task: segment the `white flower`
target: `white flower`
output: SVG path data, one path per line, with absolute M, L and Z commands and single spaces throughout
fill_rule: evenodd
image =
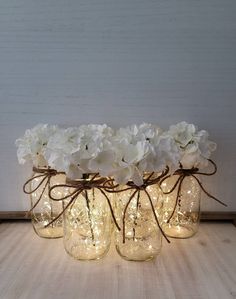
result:
M 66 129 L 61 129 L 56 132 L 50 139 L 47 145 L 46 151 L 45 152 L 45 156 L 48 162 L 48 165 L 54 169 L 58 171 L 70 172 L 69 171 L 70 167 L 72 163 L 73 155 L 75 153 L 79 150 L 79 141 L 78 143 L 79 137 L 78 128 L 68 128 Z
M 67 177 L 73 180 L 75 180 L 83 177 L 84 170 L 83 169 L 79 167 L 74 165 L 75 164 L 69 164 L 69 166 L 66 170 Z
M 152 140 L 158 135 L 160 130 L 156 127 L 150 124 L 145 123 L 139 126 L 134 125 L 124 128 L 120 128 L 116 133 L 113 139 L 112 143 L 113 149 L 115 153 L 115 166 L 111 174 L 115 179 L 117 183 L 124 184 L 131 180 L 137 185 L 143 185 L 143 172 L 147 170 L 152 159 L 153 149 Z
M 81 178 L 83 174 L 87 173 L 98 172 L 102 175 L 104 175 L 109 172 L 110 166 L 109 153 L 110 143 L 109 139 L 113 136 L 113 130 L 106 125 L 98 125 L 91 124 L 87 125 L 83 125 L 77 128 L 70 128 L 63 130 L 61 130 L 51 138 L 47 146 L 46 155 L 49 165 L 56 170 L 66 172 L 67 176 L 72 179 L 77 179 Z
M 135 185 L 140 186 L 143 184 L 143 175 L 135 165 L 126 165 L 128 164 L 124 165 L 123 164 L 124 168 L 121 164 L 113 173 L 113 174 L 115 181 L 119 184 L 125 184 L 129 181 L 133 181 Z
M 55 126 L 43 125 L 38 125 L 32 129 L 26 131 L 24 137 L 17 140 L 16 144 L 18 148 L 17 153 L 19 162 L 23 163 L 27 160 L 31 160 L 35 166 L 49 166 L 56 170 L 65 172 L 67 176 L 73 179 L 78 179 L 87 173 L 98 173 L 102 176 L 113 176 L 118 184 L 125 184 L 129 181 L 133 181 L 138 186 L 143 185 L 143 176 L 145 172 L 161 172 L 168 166 L 172 172 L 178 168 L 180 163 L 184 168 L 203 167 L 207 166 L 211 153 L 215 150 L 216 144 L 208 140 L 208 134 L 205 130 L 199 131 L 194 125 L 182 122 L 171 127 L 167 132 L 162 132 L 160 128 L 150 124 L 144 123 L 140 125 L 134 125 L 118 129 L 116 132 L 106 125 L 99 125 L 91 124 L 73 128 L 61 129 Z
M 186 146 L 191 142 L 196 131 L 196 127 L 192 124 L 189 124 L 183 121 L 175 125 L 170 126 L 169 130 L 169 134 L 175 139 L 176 143 L 178 143 L 181 148 Z
M 99 153 L 105 149 L 109 149 L 109 139 L 113 134 L 113 130 L 109 127 L 106 125 L 100 125 L 90 124 L 88 125 L 83 125 L 78 128 L 79 135 L 80 137 L 79 141 L 80 147 L 80 159 L 90 159 L 96 157 Z
M 213 142 L 208 140 L 209 135 L 208 132 L 204 130 L 198 131 L 196 126 L 189 124 L 185 122 L 182 122 L 178 124 L 170 127 L 169 131 L 166 133 L 172 136 L 175 140 L 176 144 L 179 148 L 181 157 L 179 161 L 184 168 L 190 168 L 194 167 L 203 168 L 208 165 L 208 159 L 210 158 L 211 154 L 216 148 L 216 144 Z
M 89 160 L 88 163 L 88 169 L 92 172 L 96 173 L 100 173 L 101 176 L 108 176 L 113 172 L 115 167 L 114 163 L 115 159 L 115 152 L 111 150 L 104 150 L 106 151 L 102 151 L 94 158 Z
M 18 148 L 17 151 L 18 160 L 20 164 L 24 164 L 28 160 L 33 162 L 34 166 L 40 167 L 48 165 L 45 159 L 45 152 L 49 140 L 57 131 L 59 127 L 46 124 L 39 124 L 31 129 L 26 130 L 25 135 L 21 138 L 17 139 L 15 143 Z
M 163 133 L 160 137 L 156 145 L 155 146 L 155 151 L 154 168 L 153 170 L 157 172 L 163 170 L 167 165 L 172 173 L 178 166 L 180 157 L 180 152 L 172 136 Z
M 211 155 L 212 152 L 216 150 L 217 146 L 216 143 L 212 142 L 213 141 L 208 140 L 209 136 L 208 132 L 204 130 L 200 130 L 202 131 L 197 132 L 195 136 L 194 137 L 194 141 L 197 143 L 202 156 L 205 158 L 209 159 Z

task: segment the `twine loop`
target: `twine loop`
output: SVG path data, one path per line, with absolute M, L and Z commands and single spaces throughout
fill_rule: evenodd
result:
M 100 174 L 96 173 L 92 178 L 88 180 L 82 180 L 84 179 L 78 180 L 72 180 L 67 178 L 66 183 L 64 184 L 60 184 L 52 186 L 49 191 L 49 198 L 55 201 L 62 201 L 66 199 L 69 199 L 69 201 L 64 207 L 61 213 L 46 225 L 45 227 L 49 226 L 61 216 L 75 201 L 80 194 L 83 193 L 85 197 L 89 215 L 90 215 L 90 211 L 89 200 L 87 191 L 93 189 L 98 189 L 103 196 L 104 196 L 107 201 L 114 222 L 118 230 L 120 230 L 120 228 L 116 220 L 112 206 L 110 200 L 105 191 L 110 190 L 116 188 L 112 183 L 113 180 L 105 178 L 100 178 L 96 179 L 96 177 Z M 59 198 L 55 197 L 52 192 L 58 188 L 68 188 L 72 189 L 72 192 Z
M 155 210 L 152 200 L 152 199 L 147 189 L 147 187 L 157 184 L 158 184 L 161 179 L 167 175 L 169 171 L 169 167 L 165 167 L 167 168 L 157 177 L 153 179 L 154 173 L 155 172 L 153 172 L 147 176 L 149 177 L 146 178 L 141 186 L 137 186 L 133 181 L 129 181 L 126 185 L 125 188 L 122 188 L 118 190 L 111 190 L 107 189 L 106 191 L 112 193 L 120 193 L 129 190 L 133 191 L 130 196 L 125 206 L 122 219 L 123 227 L 123 243 L 125 243 L 125 234 L 126 226 L 125 222 L 126 214 L 128 208 L 131 202 L 134 198 L 137 193 L 138 195 L 138 201 L 140 196 L 140 192 L 143 191 L 146 195 L 148 198 L 152 211 L 156 223 L 161 232 L 161 233 L 168 243 L 170 243 L 169 239 L 167 237 L 162 229 L 157 216 Z M 118 187 L 118 185 L 115 186 Z
M 44 182 L 46 182 L 38 198 L 35 203 L 27 213 L 29 214 L 29 213 L 33 211 L 36 206 L 38 205 L 41 200 L 44 193 L 47 187 L 50 189 L 51 179 L 53 177 L 57 175 L 58 174 L 64 174 L 64 172 L 58 172 L 54 169 L 49 168 L 38 168 L 34 166 L 32 170 L 34 170 L 32 171 L 38 175 L 35 175 L 26 181 L 23 186 L 23 192 L 29 195 L 34 193 L 35 192 L 42 186 Z M 32 183 L 39 178 L 41 178 L 34 188 L 32 190 Z
M 175 171 L 172 175 L 168 175 L 161 179 L 159 183 L 160 188 L 165 195 L 170 194 L 175 190 L 177 189 L 177 194 L 176 196 L 174 208 L 168 220 L 167 219 L 167 223 L 169 223 L 175 212 L 179 201 L 180 204 L 181 197 L 182 185 L 186 177 L 191 177 L 196 181 L 203 192 L 209 197 L 213 199 L 219 203 L 225 206 L 227 206 L 227 205 L 208 192 L 203 185 L 200 180 L 196 175 L 210 176 L 214 175 L 217 171 L 217 167 L 215 163 L 210 159 L 208 159 L 208 160 L 213 167 L 213 170 L 210 172 L 200 172 L 198 168 L 194 167 L 190 169 L 187 169 L 183 168 L 181 164 L 179 169 Z M 175 183 L 171 186 L 169 191 L 164 191 L 162 185 L 167 179 L 171 177 L 172 176 L 178 176 L 178 177 Z

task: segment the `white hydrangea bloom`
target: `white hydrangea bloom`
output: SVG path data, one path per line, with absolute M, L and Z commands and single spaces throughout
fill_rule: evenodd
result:
M 189 124 L 183 121 L 175 125 L 170 126 L 168 133 L 173 137 L 177 144 L 178 143 L 181 148 L 186 146 L 192 141 L 193 137 L 196 132 L 196 128 L 193 124 Z
M 179 124 L 171 126 L 167 134 L 172 135 L 176 143 L 179 148 L 181 157 L 180 162 L 183 168 L 190 168 L 195 167 L 202 168 L 207 167 L 208 163 L 208 159 L 210 158 L 211 154 L 216 148 L 216 144 L 208 139 L 209 135 L 207 131 L 204 130 L 198 131 L 196 126 L 183 122 L 179 123 Z
M 124 128 L 120 128 L 117 132 L 113 139 L 113 149 L 115 153 L 115 160 L 113 169 L 111 173 L 114 177 L 117 183 L 124 184 L 131 180 L 137 185 L 142 185 L 143 181 L 143 173 L 150 171 L 159 171 L 163 170 L 166 166 L 166 161 L 160 149 L 159 151 L 159 155 L 157 159 L 156 153 L 158 146 L 156 145 L 160 143 L 160 134 L 161 130 L 155 126 L 145 123 L 138 126 L 134 125 Z
M 47 160 L 49 166 L 58 171 L 62 171 L 68 173 L 71 165 L 72 164 L 73 154 L 79 150 L 79 135 L 78 128 L 74 127 L 64 129 L 59 129 L 50 139 L 47 146 L 45 153 L 45 157 Z
M 154 144 L 155 144 L 154 165 L 153 171 L 157 171 L 155 172 L 162 171 L 167 165 L 172 173 L 173 172 L 178 168 L 180 157 L 180 153 L 179 149 L 176 144 L 174 138 L 170 135 L 164 133 L 159 136 L 159 137 Z
M 113 136 L 113 130 L 106 125 L 98 125 L 90 124 L 88 125 L 83 125 L 77 128 L 70 128 L 63 130 L 61 130 L 51 138 L 48 144 L 46 155 L 49 165 L 57 170 L 66 172 L 67 176 L 72 179 L 76 179 L 81 178 L 83 174 L 88 173 L 98 172 L 102 175 L 108 174 L 107 168 L 110 164 L 110 157 L 108 151 L 110 147 L 110 143 L 109 139 Z
M 112 162 L 112 153 L 110 152 L 111 144 L 110 140 L 114 134 L 112 129 L 105 124 L 101 125 L 93 124 L 83 125 L 79 127 L 80 137 L 80 150 L 76 154 L 76 164 L 84 169 L 85 173 L 93 173 L 97 172 L 104 176 L 108 175 L 110 166 Z
M 58 128 L 59 127 L 51 125 L 45 124 L 39 124 L 31 129 L 26 130 L 25 135 L 21 138 L 17 139 L 15 143 L 17 147 L 17 155 L 19 163 L 23 164 L 27 161 L 31 161 L 35 167 L 40 167 L 47 166 L 47 163 L 45 159 L 45 152 L 50 138 L 57 132 Z
M 94 158 L 102 151 L 109 149 L 109 139 L 113 134 L 113 130 L 105 124 L 101 125 L 91 124 L 87 125 L 83 125 L 78 128 L 80 139 L 79 137 L 80 149 L 80 159 L 90 159 Z
M 87 167 L 89 170 L 90 171 L 94 173 L 98 173 L 102 176 L 109 176 L 114 170 L 116 166 L 115 165 L 115 150 L 114 152 L 111 148 L 110 150 L 104 150 L 97 154 L 97 156 L 92 159 L 88 161 L 88 165 Z
M 35 166 L 49 166 L 57 170 L 66 172 L 67 176 L 73 179 L 81 178 L 83 174 L 90 173 L 98 173 L 103 176 L 113 176 L 117 183 L 124 184 L 131 180 L 137 185 L 143 185 L 143 172 L 158 172 L 163 171 L 167 165 L 172 172 L 178 168 L 180 162 L 184 168 L 200 167 L 201 168 L 207 166 L 211 154 L 216 148 L 216 144 L 210 141 L 208 133 L 203 130 L 199 132 L 194 125 L 182 122 L 176 125 L 171 126 L 167 132 L 162 132 L 160 128 L 150 124 L 144 123 L 140 125 L 134 125 L 118 129 L 116 132 L 106 125 L 94 125 L 96 124 L 83 125 L 77 128 L 60 129 L 56 126 L 52 126 L 39 124 L 30 130 L 26 131 L 24 136 L 16 141 L 18 158 L 20 163 L 25 163 L 26 160 L 31 160 Z

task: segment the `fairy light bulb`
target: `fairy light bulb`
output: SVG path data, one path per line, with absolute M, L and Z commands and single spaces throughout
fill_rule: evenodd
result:
M 173 213 L 174 208 L 176 203 L 177 190 L 175 190 L 169 194 L 163 194 L 161 191 L 163 203 L 163 229 L 167 236 L 175 238 L 188 238 L 194 235 L 197 231 L 199 226 L 200 214 L 200 199 L 201 193 L 200 188 L 195 179 L 189 176 L 183 180 L 179 198 L 177 202 L 176 208 L 174 214 Z M 167 179 L 166 179 L 162 186 L 163 191 L 168 192 L 172 188 L 176 181 L 176 176 L 173 176 Z M 171 217 L 172 213 L 174 215 Z
M 98 189 L 94 188 L 82 192 L 78 195 L 74 202 L 64 213 L 64 246 L 67 253 L 74 258 L 80 260 L 93 260 L 102 258 L 108 252 L 111 241 L 111 234 L 112 226 L 110 209 L 104 196 Z M 68 203 L 70 199 L 64 200 L 64 206 Z M 110 198 L 114 195 L 107 194 Z M 87 195 L 84 193 L 87 192 Z
M 121 228 L 121 232 L 116 229 L 115 234 L 115 242 L 117 251 L 121 257 L 127 260 L 141 261 L 145 260 L 149 260 L 155 257 L 160 253 L 161 247 L 161 234 L 154 217 L 150 202 L 148 197 L 144 190 L 140 190 L 132 199 L 129 204 L 125 214 L 124 223 L 123 222 L 124 213 L 127 203 L 135 190 L 131 189 L 116 194 L 116 213 L 118 222 Z M 159 193 L 157 184 L 146 187 L 146 190 L 150 196 L 157 216 L 161 224 L 161 201 L 159 201 Z M 124 241 L 123 228 L 125 224 L 125 243 Z M 124 189 L 124 186 L 120 186 L 120 190 Z
M 61 217 L 47 227 L 46 227 L 62 210 L 62 203 L 51 200 L 49 196 L 49 187 L 59 184 L 63 184 L 65 181 L 65 174 L 57 174 L 52 176 L 50 180 L 50 185 L 45 185 L 47 181 L 45 180 L 40 186 L 40 187 L 31 194 L 31 207 L 33 207 L 37 202 L 37 204 L 34 208 L 31 213 L 31 218 L 33 227 L 35 231 L 40 237 L 49 238 L 58 238 L 63 236 L 63 218 Z M 31 190 L 33 190 L 39 185 L 42 180 L 42 177 L 38 177 L 37 178 L 38 174 L 34 172 L 33 177 L 34 178 L 31 182 Z M 60 199 L 61 196 L 61 190 L 55 192 L 55 196 Z M 38 201 L 41 196 L 40 202 Z

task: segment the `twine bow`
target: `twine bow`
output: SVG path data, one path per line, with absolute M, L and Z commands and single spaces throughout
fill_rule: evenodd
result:
M 73 180 L 67 179 L 65 184 L 59 184 L 54 186 L 50 188 L 49 192 L 49 196 L 52 200 L 57 201 L 62 201 L 68 198 L 70 198 L 69 202 L 66 204 L 61 213 L 46 225 L 45 227 L 47 227 L 53 223 L 55 221 L 74 203 L 76 199 L 80 194 L 84 192 L 87 207 L 88 211 L 88 215 L 90 223 L 91 225 L 91 218 L 89 202 L 88 194 L 87 190 L 90 190 L 94 188 L 98 189 L 103 196 L 104 196 L 108 203 L 113 220 L 118 230 L 120 230 L 120 228 L 116 220 L 112 206 L 109 198 L 104 191 L 113 189 L 116 187 L 112 183 L 113 180 L 105 178 L 100 178 L 95 180 L 95 179 L 98 175 L 99 174 L 95 174 L 90 180 Z M 71 193 L 66 195 L 59 198 L 57 198 L 52 195 L 52 191 L 58 188 L 67 188 L 74 189 Z M 92 231 L 92 227 L 90 224 L 91 228 L 92 238 L 94 241 L 93 229 Z
M 157 217 L 153 203 L 150 195 L 148 191 L 147 192 L 147 187 L 153 185 L 158 184 L 161 178 L 165 177 L 169 171 L 169 170 L 168 166 L 162 173 L 161 175 L 155 178 L 152 178 L 154 174 L 154 172 L 153 172 L 146 178 L 141 186 L 136 185 L 132 182 L 131 181 L 126 184 L 127 188 L 122 189 L 118 190 L 106 190 L 107 192 L 116 193 L 124 192 L 128 190 L 134 190 L 130 196 L 125 206 L 122 220 L 123 226 L 123 243 L 125 243 L 125 229 L 126 231 L 125 224 L 126 212 L 132 200 L 135 196 L 137 193 L 137 206 L 138 208 L 140 197 L 140 192 L 142 191 L 147 195 L 156 223 L 162 234 L 168 243 L 170 243 L 170 242 L 162 229 Z M 136 224 L 137 218 L 136 216 L 134 224 L 135 222 Z M 114 186 L 117 187 L 118 185 Z
M 49 168 L 44 168 L 46 169 L 41 168 L 33 167 L 33 172 L 39 174 L 37 175 L 36 175 L 26 181 L 23 186 L 23 192 L 29 195 L 33 193 L 38 190 L 43 183 L 46 182 L 43 188 L 41 193 L 40 193 L 39 197 L 35 203 L 28 212 L 29 213 L 33 211 L 34 209 L 39 203 L 47 187 L 50 189 L 50 185 L 51 179 L 52 177 L 58 174 L 65 174 L 62 172 L 57 172 L 56 170 Z M 35 189 L 31 189 L 31 183 L 38 178 L 42 178 L 34 188 Z M 26 189 L 29 188 L 29 190 Z
M 159 185 L 164 195 L 165 194 L 171 194 L 177 187 L 177 192 L 174 209 L 173 210 L 168 220 L 167 219 L 167 223 L 169 223 L 175 212 L 179 201 L 180 204 L 181 193 L 183 181 L 185 180 L 185 178 L 189 176 L 195 179 L 202 191 L 209 197 L 213 199 L 219 203 L 225 206 L 227 206 L 227 205 L 215 197 L 206 190 L 203 185 L 199 179 L 196 175 L 210 176 L 214 175 L 217 171 L 217 167 L 215 163 L 210 159 L 207 160 L 214 166 L 213 171 L 208 173 L 204 172 L 200 172 L 198 168 L 184 169 L 180 164 L 180 168 L 174 172 L 174 174 L 166 176 L 161 181 L 160 179 Z M 174 184 L 169 191 L 164 192 L 161 185 L 164 182 L 171 176 L 179 176 L 177 180 Z

